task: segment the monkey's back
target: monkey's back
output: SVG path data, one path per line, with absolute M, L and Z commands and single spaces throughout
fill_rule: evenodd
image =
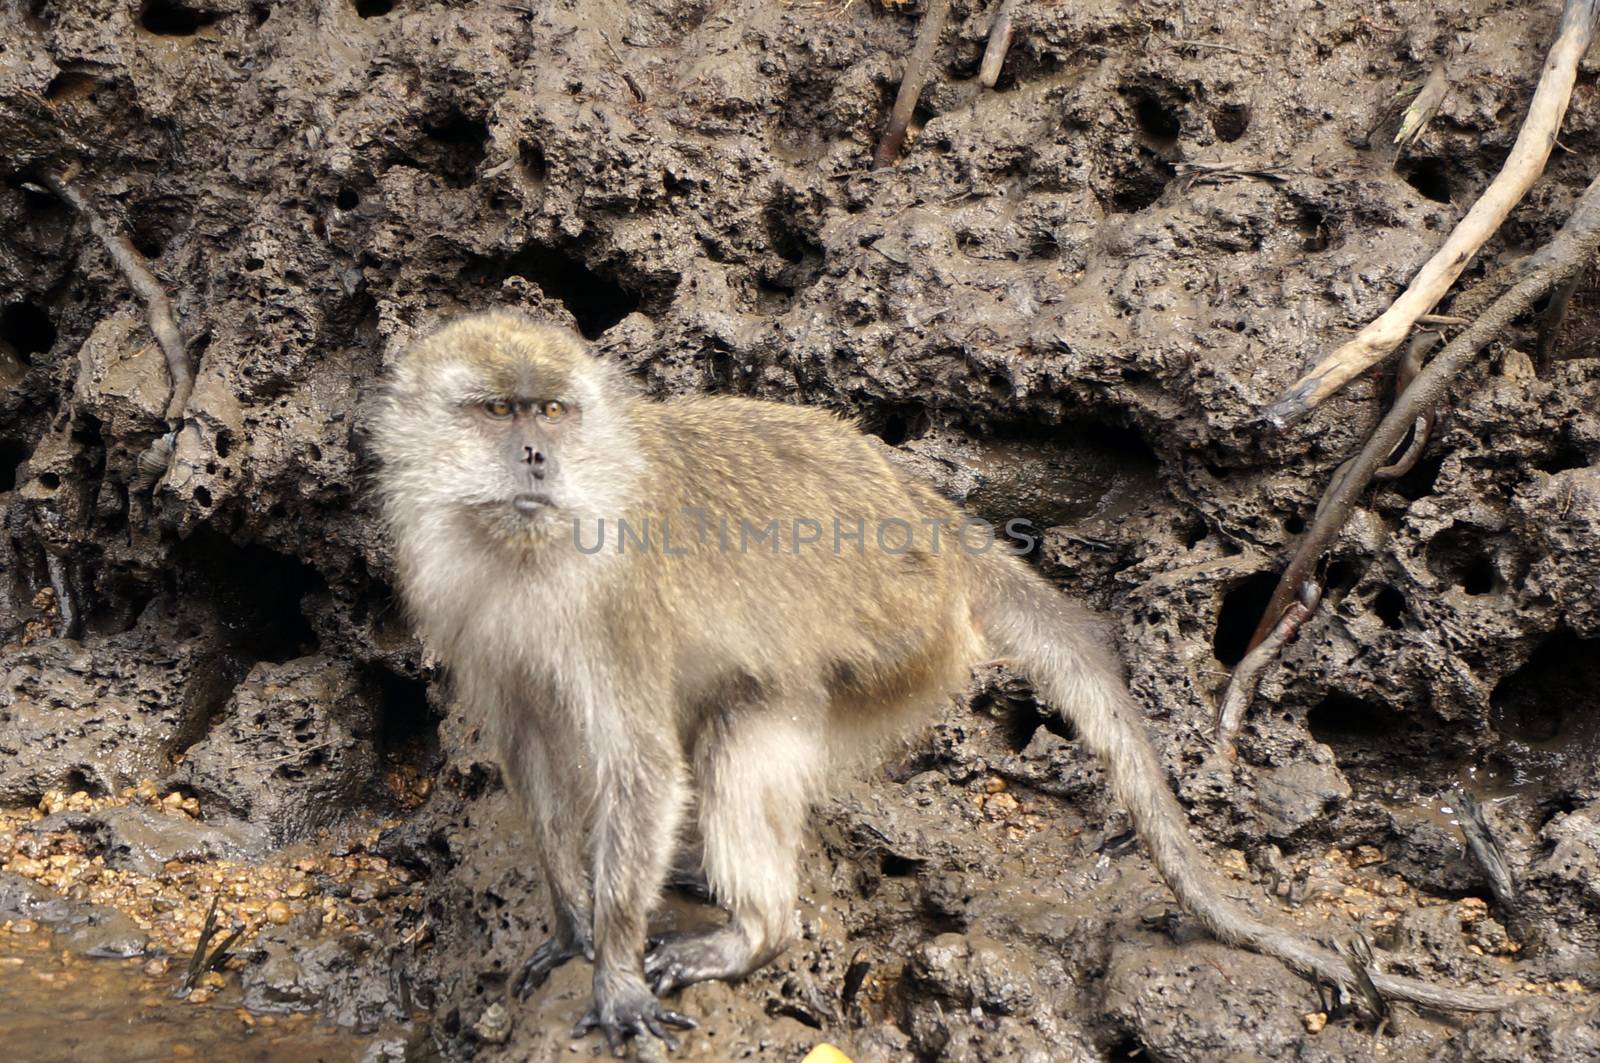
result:
M 686 614 L 673 651 L 689 697 L 703 682 L 720 689 L 730 668 L 765 686 L 823 683 L 834 716 L 852 723 L 846 741 L 860 743 L 868 731 L 894 732 L 907 716 L 964 684 L 979 647 L 969 607 L 970 563 L 959 543 L 960 511 L 890 462 L 875 442 L 853 425 L 826 411 L 731 397 L 706 397 L 642 405 L 641 434 L 659 505 L 658 522 L 669 522 L 678 547 L 692 540 L 693 548 L 677 556 L 658 549 L 641 556 L 657 570 L 651 575 Z M 748 534 L 777 523 L 776 541 Z M 738 659 L 701 661 L 699 654 L 722 655 L 731 647 Z M 701 530 L 676 513 L 704 513 Z

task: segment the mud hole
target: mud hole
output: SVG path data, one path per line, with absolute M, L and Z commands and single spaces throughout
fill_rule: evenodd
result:
M 958 1 L 908 149 L 892 171 L 867 168 L 917 24 L 913 7 L 855 2 L 426 3 L 421 0 L 17 0 L 0 35 L 0 768 L 0 978 L 55 974 L 16 933 L 31 904 L 70 903 L 121 921 L 122 948 L 178 965 L 208 898 L 257 927 L 220 979 L 241 1055 L 302 1012 L 343 1025 L 328 1058 L 563 1058 L 588 988 L 582 963 L 564 970 L 498 1030 L 483 1018 L 548 917 L 539 874 L 497 778 L 397 615 L 369 499 L 360 398 L 385 361 L 421 330 L 460 310 L 507 305 L 578 327 L 655 394 L 731 391 L 845 410 L 983 516 L 1024 516 L 1047 528 L 1036 559 L 1052 577 L 1115 616 L 1133 687 L 1196 832 L 1240 887 L 1294 922 L 1358 922 L 1411 973 L 1526 992 L 1505 1015 L 1452 1020 L 1404 1012 L 1381 1034 L 1348 1013 L 1319 1020 L 1318 991 L 1272 962 L 1216 945 L 1174 907 L 1079 749 L 1017 692 L 987 676 L 913 748 L 821 811 L 807 868 L 801 942 L 745 985 L 690 988 L 690 1057 L 796 1059 L 824 1040 L 863 1060 L 1308 1058 L 1581 1059 L 1600 1055 L 1600 674 L 1600 288 L 1586 284 L 1548 374 L 1531 372 L 1532 326 L 1510 333 L 1452 394 L 1445 424 L 1415 472 L 1371 495 L 1330 559 L 1331 598 L 1265 682 L 1231 766 L 1206 757 L 1215 697 L 1322 486 L 1388 401 L 1388 372 L 1376 369 L 1291 432 L 1267 433 L 1253 413 L 1334 340 L 1379 312 L 1481 190 L 1507 152 L 1556 22 L 1557 4 L 1031 4 L 995 92 L 974 80 L 993 6 Z M 151 261 L 198 359 L 197 385 L 167 474 L 141 492 L 138 458 L 165 430 L 166 372 L 137 301 L 87 226 L 41 182 L 65 170 Z M 1537 247 L 1560 221 L 1600 151 L 1600 97 L 1588 62 L 1547 174 L 1468 276 Z M 1483 797 L 1523 894 L 1525 937 L 1511 939 L 1446 810 L 1459 784 Z M 1454 85 L 1421 143 L 1396 160 L 1387 101 L 1447 55 Z M 8 1007 L 0 1022 L 11 1058 L 49 1058 L 44 1026 Z M 79 638 L 54 638 L 64 603 L 82 613 Z M 1233 167 L 1207 181 L 1181 176 L 1193 162 Z M 127 1000 L 151 991 L 131 964 Z

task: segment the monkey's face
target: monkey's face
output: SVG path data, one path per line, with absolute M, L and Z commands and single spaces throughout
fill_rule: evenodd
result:
M 549 522 L 560 507 L 559 501 L 563 486 L 562 456 L 581 435 L 582 409 L 572 396 L 570 382 L 534 372 L 525 380 L 509 380 L 499 394 L 483 395 L 473 389 L 458 402 L 468 431 L 481 437 L 486 467 L 498 468 L 505 483 L 505 498 L 487 504 L 487 515 L 492 525 L 507 525 L 514 531 L 525 521 L 539 527 Z
M 388 399 L 375 422 L 375 441 L 384 465 L 382 488 L 393 522 L 404 522 L 408 514 L 451 510 L 509 545 L 528 545 L 572 526 L 574 519 L 614 515 L 604 510 L 615 504 L 619 419 L 614 408 L 625 392 L 575 335 L 508 315 L 490 314 L 460 320 L 414 346 L 390 377 Z

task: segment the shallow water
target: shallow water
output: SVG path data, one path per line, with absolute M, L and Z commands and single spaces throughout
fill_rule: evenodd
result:
M 201 1061 L 339 1063 L 360 1061 L 372 1039 L 320 1023 L 307 1015 L 253 1015 L 238 1006 L 238 990 L 231 984 L 204 1004 L 172 999 L 172 990 L 182 977 L 178 966 L 155 978 L 143 972 L 143 959 L 115 960 L 84 959 L 63 950 L 48 931 L 41 927 L 26 935 L 0 931 L 0 1057 L 11 1063 L 136 1063 L 192 1059 Z

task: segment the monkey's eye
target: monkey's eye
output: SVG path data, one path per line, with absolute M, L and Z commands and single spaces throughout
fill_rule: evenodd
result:
M 560 400 L 550 400 L 543 403 L 540 407 L 540 414 L 546 419 L 552 421 L 560 420 L 568 413 L 568 406 Z
M 481 408 L 487 416 L 498 419 L 503 419 L 512 416 L 515 407 L 511 401 L 503 399 L 492 399 L 481 404 Z

